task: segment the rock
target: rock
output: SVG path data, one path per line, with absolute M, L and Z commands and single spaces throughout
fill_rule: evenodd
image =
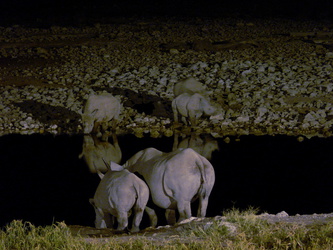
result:
M 284 211 L 281 212 L 275 215 L 278 217 L 288 217 L 289 215 Z
M 170 49 L 169 53 L 170 51 L 170 54 L 179 54 L 179 51 L 176 49 Z
M 333 55 L 325 46 L 317 50 L 310 44 L 288 37 L 276 37 L 275 33 L 286 34 L 296 37 L 312 36 L 313 24 L 298 22 L 292 25 L 285 20 L 276 25 L 273 32 L 268 21 L 263 19 L 263 25 L 255 25 L 247 27 L 249 23 L 243 22 L 236 31 L 237 20 L 232 25 L 221 22 L 194 21 L 195 25 L 176 20 L 160 23 L 164 28 L 158 31 L 147 29 L 149 25 L 136 30 L 131 23 L 118 26 L 105 25 L 77 28 L 53 27 L 49 29 L 23 28 L 6 31 L 3 38 L 7 47 L 0 49 L 0 56 L 18 61 L 22 60 L 23 64 L 1 66 L 0 105 L 0 126 L 1 134 L 32 130 L 48 132 L 61 129 L 64 133 L 80 132 L 80 119 L 73 115 L 80 111 L 89 94 L 95 91 L 113 92 L 121 97 L 126 109 L 119 128 L 130 133 L 135 128 L 138 135 L 153 129 L 162 134 L 172 134 L 172 114 L 170 110 L 170 103 L 173 98 L 173 84 L 185 78 L 193 77 L 205 85 L 212 99 L 217 100 L 224 111 L 199 124 L 198 131 L 214 132 L 215 136 L 222 136 L 229 132 L 234 135 L 247 134 L 286 134 L 307 136 L 306 133 L 328 135 L 333 122 L 331 118 L 333 114 L 331 95 L 333 88 L 331 81 L 332 66 L 328 62 Z M 138 106 L 144 107 L 151 103 L 160 103 L 165 110 L 162 115 L 158 111 L 149 117 L 140 111 Z M 87 39 L 84 43 L 78 40 L 75 46 L 66 42 L 82 32 L 88 36 L 102 33 L 103 41 L 96 39 Z M 27 40 L 26 33 L 30 33 L 29 40 L 35 47 L 21 47 L 17 45 Z M 52 129 L 49 120 L 56 116 L 63 117 L 55 120 L 57 127 Z M 28 60 L 35 67 L 23 67 L 24 60 Z M 317 45 L 323 45 L 324 38 L 315 40 Z M 220 35 L 212 30 L 223 30 L 223 41 Z M 55 63 L 49 63 L 41 59 L 52 59 Z M 254 48 L 262 45 L 267 49 L 263 50 Z M 262 38 L 262 33 L 269 38 L 269 42 Z M 43 61 L 39 66 L 35 59 Z M 67 118 L 70 111 L 75 113 L 70 113 L 73 118 Z M 159 44 L 168 44 L 163 49 Z M 25 117 L 34 117 L 31 122 Z M 160 125 L 161 131 L 154 128 Z

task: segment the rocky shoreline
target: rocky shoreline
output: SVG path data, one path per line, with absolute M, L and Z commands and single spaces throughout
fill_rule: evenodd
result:
M 199 133 L 210 133 L 215 137 L 222 137 L 226 135 L 274 135 L 279 134 L 310 137 L 315 136 L 327 137 L 332 136 L 333 114 L 333 24 L 326 22 L 302 21 L 275 19 L 270 20 L 254 19 L 250 20 L 234 19 L 161 19 L 130 19 L 111 24 L 97 24 L 87 27 L 70 27 L 28 28 L 20 26 L 0 27 L 0 83 L 0 135 L 16 133 L 21 134 L 41 133 L 66 134 L 82 133 L 80 112 L 89 93 L 107 91 L 118 97 L 123 103 L 121 122 L 118 126 L 117 134 L 133 133 L 139 136 L 149 134 L 154 137 L 172 136 L 174 129 L 187 133 L 190 128 L 173 124 L 171 105 L 174 83 L 187 77 L 192 76 L 207 86 L 207 90 L 212 91 L 211 100 L 222 108 L 221 114 L 201 121 L 197 127 L 192 129 Z

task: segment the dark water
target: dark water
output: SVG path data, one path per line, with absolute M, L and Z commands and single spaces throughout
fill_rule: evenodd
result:
M 258 207 L 261 212 L 277 213 L 283 211 L 291 214 L 328 213 L 333 211 L 333 176 L 333 138 L 324 139 L 316 138 L 299 142 L 293 137 L 279 136 L 273 137 L 265 136 L 261 137 L 245 136 L 238 141 L 231 137 L 231 142 L 227 144 L 221 139 L 217 140 L 220 150 L 213 153 L 211 162 L 215 169 L 216 175 L 216 183 L 212 192 L 208 209 L 207 216 L 221 215 L 223 210 L 233 207 L 245 209 L 251 206 Z M 99 182 L 98 176 L 89 172 L 88 168 L 84 161 L 78 157 L 82 150 L 83 136 L 51 136 L 34 135 L 28 136 L 16 135 L 0 136 L 0 227 L 15 219 L 20 219 L 31 222 L 36 225 L 44 225 L 51 224 L 56 221 L 64 221 L 70 225 L 74 224 L 92 226 L 95 216 L 93 208 L 87 200 L 92 197 Z M 173 137 L 160 139 L 148 138 L 137 138 L 131 135 L 118 137 L 120 147 L 122 151 L 122 163 L 138 151 L 148 147 L 154 147 L 167 153 L 172 150 Z

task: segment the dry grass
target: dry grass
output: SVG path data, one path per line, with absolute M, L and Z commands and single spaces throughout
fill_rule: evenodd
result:
M 126 241 L 119 242 L 112 237 L 104 238 L 100 241 L 96 241 L 72 235 L 69 229 L 65 223 L 58 223 L 50 226 L 42 227 L 36 227 L 29 222 L 15 221 L 5 227 L 3 231 L 0 231 L 0 249 L 92 249 L 332 249 L 333 245 L 333 222 L 329 222 L 324 224 L 318 224 L 304 225 L 292 223 L 270 223 L 255 216 L 256 210 L 250 209 L 244 212 L 240 212 L 236 209 L 232 209 L 223 213 L 226 219 L 223 223 L 217 220 L 204 226 L 192 227 L 186 227 L 180 234 L 180 238 L 160 241 L 159 242 L 158 238 L 134 237 Z

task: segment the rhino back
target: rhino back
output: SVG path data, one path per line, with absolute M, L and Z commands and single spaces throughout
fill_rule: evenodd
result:
M 145 163 L 153 158 L 163 155 L 163 152 L 160 151 L 154 148 L 147 148 L 138 152 L 134 155 L 128 160 L 126 162 L 123 166 L 128 169 L 130 170 L 130 172 L 140 171 L 140 170 L 143 166 L 144 168 L 143 163 Z
M 198 93 L 205 93 L 206 91 L 202 83 L 191 77 L 179 82 L 174 85 L 174 95 L 177 96 L 178 96 L 183 93 L 187 93 L 193 95 L 191 94 Z
M 114 116 L 118 116 L 120 112 L 120 103 L 118 99 L 114 97 L 110 94 L 106 94 L 98 95 L 90 95 L 88 99 L 84 110 L 84 114 L 86 115 L 90 115 L 94 112 L 94 118 L 99 121 L 104 120 L 108 120 L 114 117 Z

